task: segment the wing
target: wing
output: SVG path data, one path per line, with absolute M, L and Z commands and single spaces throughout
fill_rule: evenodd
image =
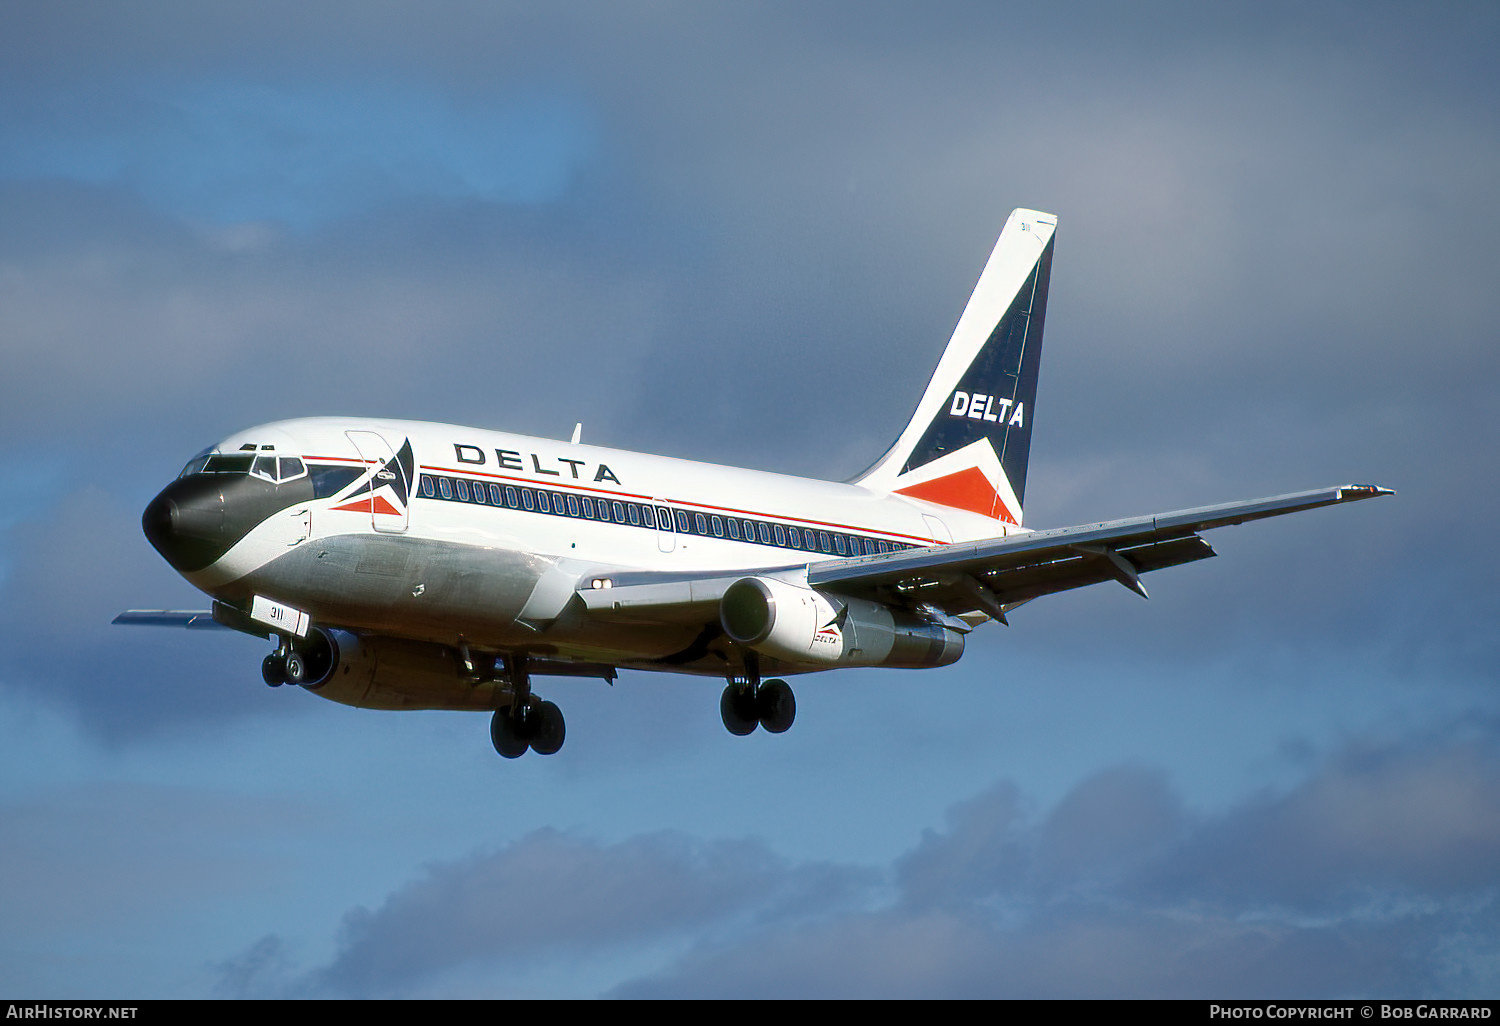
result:
M 1004 623 L 1007 609 L 1043 595 L 1113 580 L 1146 597 L 1140 574 L 1213 556 L 1215 552 L 1197 533 L 1205 530 L 1394 493 L 1374 485 L 1346 485 L 1278 496 L 971 542 L 753 571 L 683 575 L 643 572 L 618 575 L 606 589 L 583 588 L 577 592 L 588 612 L 597 617 L 639 622 L 688 623 L 717 619 L 717 604 L 731 583 L 758 573 L 806 572 L 806 583 L 817 590 L 909 606 L 927 606 L 952 616 L 979 611 Z
M 1139 577 L 1144 573 L 1213 556 L 1213 550 L 1197 532 L 1331 505 L 1395 493 L 1373 485 L 1347 485 L 1283 495 L 974 542 L 811 564 L 807 581 L 814 588 L 887 599 L 899 595 L 907 604 L 928 604 L 953 615 L 977 609 L 1003 622 L 1005 609 L 1044 595 L 1114 579 L 1147 598 Z

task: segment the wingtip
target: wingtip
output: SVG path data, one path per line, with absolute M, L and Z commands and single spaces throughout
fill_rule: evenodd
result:
M 1339 487 L 1339 501 L 1353 501 L 1373 497 L 1396 494 L 1395 490 L 1371 484 L 1352 484 Z

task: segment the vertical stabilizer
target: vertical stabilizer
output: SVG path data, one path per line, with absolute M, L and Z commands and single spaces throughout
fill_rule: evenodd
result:
M 989 516 L 1002 523 L 1020 525 L 1030 444 L 1056 216 L 1022 208 L 1011 213 L 912 419 L 893 446 L 857 483 L 872 490 L 904 495 Z

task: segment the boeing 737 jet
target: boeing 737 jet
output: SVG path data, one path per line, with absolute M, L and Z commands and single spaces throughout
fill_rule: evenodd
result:
M 1373 485 L 1349 485 L 1067 528 L 1034 530 L 1024 520 L 1024 501 L 1056 217 L 1020 208 L 1011 214 L 908 425 L 870 469 L 848 484 L 818 481 L 583 445 L 439 423 L 319 418 L 282 421 L 240 432 L 194 456 L 143 512 L 143 532 L 173 568 L 214 600 L 209 611 L 129 610 L 115 622 L 229 628 L 265 638 L 275 646 L 261 667 L 267 685 L 294 684 L 334 701 L 365 708 L 488 710 L 494 747 L 504 757 L 555 753 L 564 741 L 564 716 L 533 692 L 534 677 L 560 675 L 613 679 L 620 668 L 722 677 L 721 719 L 732 734 L 789 729 L 796 707 L 786 676 L 844 667 L 936 668 L 959 660 L 971 631 L 1042 595 L 1112 580 L 1144 596 L 1143 574 L 1215 555 L 1200 534 L 1208 529 L 1391 493 Z

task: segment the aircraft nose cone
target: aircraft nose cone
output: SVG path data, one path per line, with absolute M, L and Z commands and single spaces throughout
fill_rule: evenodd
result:
M 208 488 L 190 479 L 182 479 L 171 484 L 149 503 L 142 515 L 142 530 L 151 544 L 179 572 L 189 572 L 206 568 L 226 551 L 230 543 L 225 531 L 223 501 L 216 488 Z

